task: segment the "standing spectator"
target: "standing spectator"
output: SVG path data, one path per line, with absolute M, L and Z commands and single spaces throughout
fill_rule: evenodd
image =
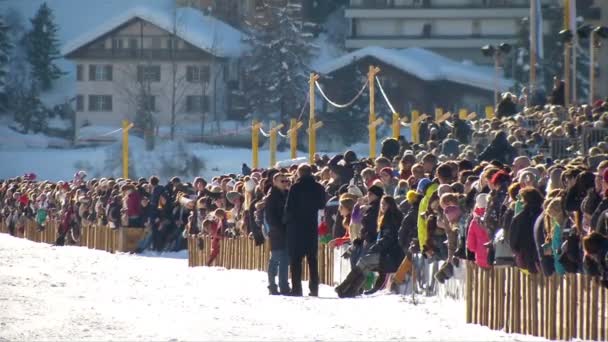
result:
M 518 112 L 516 103 L 513 100 L 514 97 L 512 93 L 507 92 L 502 95 L 502 99 L 498 104 L 496 108 L 496 117 L 499 119 L 506 117 L 510 117 L 514 115 Z
M 318 211 L 324 208 L 326 200 L 326 195 L 323 187 L 314 180 L 311 167 L 307 164 L 302 164 L 297 169 L 298 179 L 289 191 L 285 211 L 287 226 L 288 249 L 290 261 L 292 280 L 292 287 L 291 296 L 302 296 L 302 287 L 301 283 L 302 271 L 302 260 L 306 256 L 309 268 L 310 276 L 309 287 L 311 296 L 318 296 L 319 277 L 317 256 L 318 244 Z
M 553 81 L 554 83 L 553 88 L 551 94 L 550 103 L 553 105 L 565 106 L 565 82 L 557 77 L 558 76 L 554 76 Z
M 276 295 L 281 294 L 286 295 L 290 293 L 288 278 L 289 258 L 287 252 L 287 248 L 286 227 L 283 218 L 288 189 L 289 185 L 289 181 L 285 175 L 281 173 L 277 173 L 273 178 L 273 185 L 268 195 L 265 200 L 265 219 L 269 226 L 269 232 L 268 234 L 271 254 L 268 263 L 268 279 L 269 283 L 268 287 L 270 295 Z M 274 278 L 278 275 L 279 279 L 279 287 L 278 289 Z

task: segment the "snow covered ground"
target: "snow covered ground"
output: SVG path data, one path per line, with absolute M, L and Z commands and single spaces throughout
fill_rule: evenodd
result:
M 518 335 L 511 335 L 464 323 L 464 304 L 421 297 L 421 303 L 414 305 L 410 299 L 394 295 L 380 294 L 365 298 L 338 299 L 330 287 L 322 286 L 319 298 L 268 297 L 265 287 L 265 274 L 259 272 L 230 270 L 215 268 L 188 268 L 185 259 L 110 254 L 79 247 L 53 247 L 0 234 L 0 340 L 156 340 L 241 340 L 461 340 L 495 341 L 530 340 L 534 338 Z

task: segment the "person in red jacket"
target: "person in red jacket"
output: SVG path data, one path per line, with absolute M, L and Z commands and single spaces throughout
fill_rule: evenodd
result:
M 207 263 L 207 266 L 211 266 L 219 254 L 220 250 L 220 241 L 222 238 L 224 231 L 225 224 L 226 218 L 226 212 L 222 209 L 217 209 L 214 213 L 214 219 L 211 221 L 208 220 L 204 222 L 204 227 L 210 234 L 212 239 L 211 248 Z M 205 223 L 207 225 L 205 228 Z
M 467 241 L 467 248 L 475 254 L 475 261 L 478 266 L 485 268 L 489 268 L 490 266 L 488 262 L 488 248 L 483 245 L 490 241 L 487 229 L 485 227 L 482 222 L 488 202 L 488 195 L 481 193 L 476 198 L 476 205 L 473 213 L 473 217 L 469 226 Z
M 128 219 L 128 227 L 143 227 L 143 222 L 141 222 L 141 195 L 133 186 L 129 185 L 126 189 L 126 212 Z

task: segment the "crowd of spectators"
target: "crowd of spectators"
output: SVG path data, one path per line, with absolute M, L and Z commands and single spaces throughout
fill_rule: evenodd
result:
M 240 173 L 217 176 L 208 181 L 200 177 L 187 182 L 176 177 L 163 184 L 156 176 L 134 180 L 116 178 L 87 179 L 85 172 L 78 172 L 70 182 L 37 181 L 34 174 L 2 181 L 0 187 L 2 217 L 13 235 L 22 230 L 27 219 L 35 220 L 43 230 L 47 219 L 60 221 L 58 245 L 79 239 L 79 227 L 90 224 L 118 227 L 138 227 L 148 230 L 140 244 L 138 250 L 175 251 L 185 248 L 188 234 L 212 236 L 211 254 L 207 264 L 212 265 L 220 247 L 219 241 L 226 237 L 250 237 L 260 246 L 267 239 L 272 247 L 269 265 L 269 290 L 271 294 L 302 295 L 300 280 L 302 258 L 306 257 L 311 271 L 310 294 L 317 294 L 316 252 L 319 243 L 348 247 L 344 257 L 349 258 L 352 271 L 336 290 L 341 297 L 360 296 L 370 271 L 380 274 L 368 293 L 384 288 L 388 275 L 408 272 L 416 255 L 428 262 L 443 261 L 441 267 L 434 275 L 436 282 L 443 283 L 465 259 L 473 261 L 480 267 L 515 266 L 525 272 L 549 274 L 582 273 L 593 275 L 608 287 L 608 143 L 600 139 L 583 151 L 586 128 L 608 128 L 608 103 L 600 101 L 592 105 L 565 107 L 557 105 L 526 107 L 488 120 L 471 116 L 467 121 L 450 114 L 436 122 L 428 118 L 420 123 L 420 143 L 414 144 L 402 139 L 385 139 L 381 154 L 377 159 L 360 158 L 352 151 L 331 157 L 316 155 L 315 164 L 252 170 L 244 163 Z M 547 145 L 555 138 L 571 139 L 567 157 L 555 159 L 545 154 Z M 475 145 L 481 137 L 488 137 L 487 144 Z M 291 286 L 287 275 L 290 266 L 292 275 Z M 514 101 L 509 93 L 502 97 Z

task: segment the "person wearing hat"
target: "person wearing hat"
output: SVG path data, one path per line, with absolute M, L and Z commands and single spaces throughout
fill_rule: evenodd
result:
M 298 167 L 298 180 L 292 186 L 289 191 L 285 208 L 287 227 L 287 245 L 289 254 L 292 279 L 292 296 L 302 296 L 302 260 L 306 257 L 310 273 L 309 287 L 311 296 L 318 296 L 319 279 L 317 255 L 318 251 L 318 219 L 319 211 L 323 209 L 327 200 L 324 188 L 314 180 L 311 165 L 303 164 Z
M 270 244 L 270 257 L 268 261 L 268 286 L 269 294 L 274 295 L 282 294 L 287 296 L 291 292 L 288 280 L 289 259 L 287 249 L 287 230 L 284 221 L 284 210 L 289 186 L 289 182 L 286 176 L 282 173 L 276 173 L 273 177 L 273 181 L 272 186 L 264 200 L 265 202 L 264 214 L 265 220 L 269 226 L 268 237 Z M 279 285 L 277 288 L 276 279 L 277 274 L 279 279 Z

